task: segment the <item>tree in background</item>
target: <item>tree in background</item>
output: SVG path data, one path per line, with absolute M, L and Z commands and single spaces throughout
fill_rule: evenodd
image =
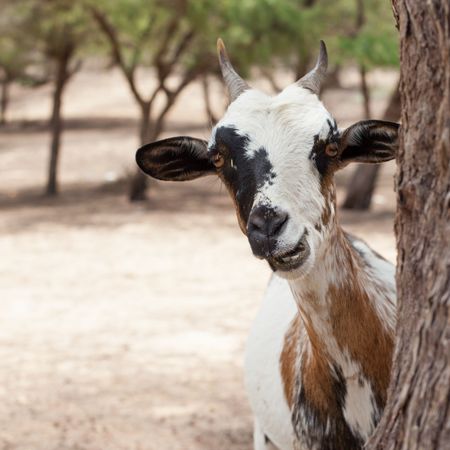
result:
M 397 277 L 398 293 L 398 312 L 397 341 L 392 377 L 385 412 L 367 450 L 386 450 L 415 449 L 440 450 L 449 448 L 450 436 L 450 252 L 449 244 L 450 226 L 450 30 L 450 6 L 448 0 L 431 0 L 423 3 L 412 0 L 394 0 L 394 12 L 398 19 L 401 43 L 401 76 L 402 122 L 396 181 L 397 185 L 397 201 L 396 228 L 398 255 Z
M 69 0 L 60 0 L 56 2 L 38 2 L 33 5 L 32 9 L 34 20 L 30 28 L 40 44 L 40 50 L 52 73 L 53 91 L 51 120 L 50 118 L 51 138 L 50 153 L 46 191 L 46 195 L 53 196 L 58 193 L 58 167 L 61 144 L 61 138 L 63 130 L 62 106 L 64 93 L 69 81 L 80 67 L 80 60 L 75 59 L 87 34 L 86 27 L 86 17 L 81 6 Z
M 63 95 L 68 82 L 80 66 L 80 61 L 76 59 L 87 35 L 88 22 L 80 4 L 69 0 L 24 0 L 20 2 L 9 1 L 9 12 L 14 19 L 21 35 L 24 48 L 32 48 L 36 64 L 40 65 L 44 71 L 48 73 L 53 85 L 52 109 L 50 121 L 51 139 L 47 182 L 45 194 L 49 196 L 55 196 L 58 192 L 58 167 L 63 127 L 62 111 Z
M 354 6 L 352 10 L 355 18 L 354 28 L 349 33 L 338 39 L 340 49 L 339 53 L 343 61 L 355 61 L 359 68 L 365 119 L 371 118 L 371 94 L 367 79 L 368 72 L 375 67 L 398 67 L 398 41 L 390 8 L 387 2 L 380 2 L 376 0 L 354 0 Z M 362 164 L 356 167 L 349 182 L 343 207 L 347 209 L 369 209 L 380 167 L 376 165 L 367 166 Z M 392 94 L 384 115 L 385 120 L 398 121 L 400 116 L 400 101 L 397 87 Z
M 114 61 L 121 71 L 140 110 L 140 121 L 139 138 L 141 145 L 156 139 L 161 133 L 164 127 L 166 117 L 181 93 L 199 74 L 206 70 L 207 56 L 199 47 L 198 36 L 202 26 L 195 2 L 179 1 L 119 0 L 115 2 L 92 2 L 88 8 L 109 46 Z M 132 180 L 129 197 L 131 201 L 144 199 L 147 181 L 145 176 L 137 171 Z M 138 67 L 150 67 L 155 71 L 156 83 L 149 88 L 140 87 L 137 78 Z
M 119 0 L 115 2 L 91 2 L 89 8 L 109 46 L 114 61 L 120 69 L 140 110 L 140 140 L 141 144 L 157 139 L 163 130 L 166 117 L 180 94 L 193 80 L 202 74 L 204 95 L 209 104 L 208 75 L 219 75 L 215 52 L 215 41 L 220 36 L 225 39 L 233 57 L 233 63 L 244 76 L 249 74 L 250 68 L 257 65 L 266 66 L 272 62 L 273 56 L 288 57 L 294 48 L 293 33 L 298 33 L 301 9 L 297 1 L 287 0 L 276 2 L 269 0 L 252 1 L 228 0 L 221 2 L 209 0 L 175 0 L 169 1 L 151 0 Z M 139 172 L 134 175 L 131 185 L 130 200 L 144 200 L 147 178 Z M 156 84 L 145 90 L 137 81 L 138 67 L 150 67 L 156 75 Z M 319 38 L 316 39 L 313 52 L 317 52 Z M 208 116 L 212 114 L 211 109 L 207 103 Z
M 7 2 L 3 1 L 1 5 L 2 9 L 2 15 L 0 18 L 0 27 L 1 31 L 0 38 L 0 125 L 6 124 L 7 118 L 7 113 L 10 97 L 10 88 L 13 83 L 20 83 L 24 85 L 35 87 L 43 84 L 49 80 L 42 67 L 38 67 L 33 48 L 29 39 L 24 34 L 20 28 L 21 22 L 21 18 L 16 16 L 16 8 L 12 2 Z
M 27 76 L 27 69 L 30 62 L 29 55 L 27 50 L 23 51 L 23 48 L 20 44 L 18 45 L 13 37 L 8 35 L 3 34 L 0 38 L 0 121 L 0 125 L 6 124 L 7 114 L 7 109 L 9 104 L 10 94 L 9 96 L 10 87 L 13 82 L 17 82 L 24 81 Z
M 209 79 L 220 75 L 214 51 L 218 35 L 224 39 L 237 69 L 244 77 L 249 77 L 253 68 L 258 68 L 278 91 L 271 68 L 283 66 L 291 70 L 294 78 L 298 78 L 308 70 L 310 63 L 317 53 L 319 39 L 324 38 L 338 67 L 351 61 L 368 70 L 375 66 L 391 64 L 392 56 L 390 22 L 384 23 L 387 8 L 377 0 L 364 0 L 364 22 L 355 33 L 357 7 L 363 0 L 226 0 L 219 2 L 211 0 L 82 0 L 76 2 L 68 0 L 0 0 L 2 11 L 0 26 L 13 19 L 19 34 L 23 35 L 24 41 L 16 40 L 17 46 L 31 45 L 33 56 L 40 55 L 42 67 L 49 68 L 54 83 L 51 124 L 52 133 L 47 194 L 54 195 L 57 191 L 57 173 L 63 124 L 61 110 L 65 89 L 75 70 L 77 61 L 100 35 L 102 42 L 94 42 L 95 51 L 99 54 L 106 49 L 122 72 L 140 112 L 139 141 L 143 143 L 157 139 L 163 131 L 167 116 L 182 92 L 197 77 L 201 76 L 207 114 L 213 120 L 209 97 Z M 131 183 L 130 198 L 136 200 L 145 198 L 146 178 L 137 172 Z M 138 77 L 141 68 L 149 68 L 152 73 L 150 83 Z M 3 4 L 10 4 L 14 14 L 5 14 Z M 93 23 L 99 33 L 90 33 Z M 20 58 L 16 57 L 14 62 L 19 64 Z
M 353 173 L 348 184 L 346 197 L 342 206 L 344 209 L 353 209 L 364 210 L 369 209 L 381 166 L 380 164 L 359 164 Z M 382 119 L 388 121 L 396 122 L 399 121 L 401 112 L 401 105 L 399 87 L 398 82 L 390 98 Z

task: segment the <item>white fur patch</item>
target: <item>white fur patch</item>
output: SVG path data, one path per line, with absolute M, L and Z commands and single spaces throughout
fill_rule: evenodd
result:
M 376 408 L 372 390 L 370 383 L 365 378 L 356 376 L 346 380 L 347 386 L 347 394 L 345 400 L 344 416 L 350 428 L 354 433 L 359 435 L 365 442 L 374 429 L 375 425 L 373 419 L 378 416 L 379 412 L 374 409 Z
M 293 429 L 291 423 L 291 414 L 285 396 L 279 365 L 280 357 L 283 347 L 285 334 L 297 311 L 296 306 L 287 282 L 273 275 L 266 292 L 260 309 L 251 329 L 246 348 L 245 365 L 245 383 L 252 410 L 258 423 L 260 433 L 267 435 L 272 442 L 279 448 L 285 450 L 291 450 L 294 437 Z

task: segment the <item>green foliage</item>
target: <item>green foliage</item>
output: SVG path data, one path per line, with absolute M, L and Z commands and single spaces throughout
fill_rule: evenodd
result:
M 341 34 L 338 39 L 338 56 L 343 62 L 354 61 L 368 69 L 376 67 L 397 67 L 399 63 L 398 46 L 398 35 L 392 13 L 391 7 L 389 2 L 378 0 L 362 0 L 364 11 L 365 20 L 360 30 L 354 33 Z M 354 0 L 352 11 L 353 17 L 356 17 L 356 1 Z
M 14 80 L 32 84 L 47 77 L 54 61 L 68 54 L 72 58 L 77 54 L 81 57 L 87 46 L 89 31 L 92 27 L 82 3 L 68 0 L 3 0 L 1 5 L 3 14 L 0 20 L 0 65 L 4 71 L 14 75 Z
M 317 55 L 319 39 L 325 40 L 329 51 L 331 64 L 344 64 L 350 62 L 357 62 L 368 69 L 378 66 L 398 66 L 397 33 L 394 24 L 390 3 L 383 0 L 362 0 L 365 16 L 365 22 L 362 27 L 357 27 L 358 15 L 358 0 L 224 0 L 220 2 L 201 0 L 194 3 L 196 12 L 203 23 L 202 33 L 205 47 L 215 49 L 215 40 L 219 35 L 224 39 L 234 64 L 242 75 L 248 75 L 250 68 L 254 66 L 271 68 L 275 65 L 283 64 L 295 71 L 304 72 Z
M 28 33 L 34 42 L 35 48 L 47 57 L 56 59 L 60 57 L 61 53 L 65 51 L 68 46 L 77 51 L 81 50 L 89 34 L 90 22 L 82 3 L 68 0 L 22 0 L 26 12 L 25 25 Z
M 14 81 L 24 81 L 26 78 L 26 74 L 29 66 L 33 60 L 32 50 L 27 39 L 24 39 L 21 29 L 21 23 L 16 14 L 17 10 L 12 3 L 2 2 L 2 14 L 0 17 L 0 69 L 1 79 L 9 82 Z
M 342 64 L 356 62 L 368 69 L 378 66 L 394 66 L 398 64 L 397 34 L 389 2 L 385 0 L 363 0 L 365 19 L 363 26 L 357 26 L 358 0 L 106 0 L 0 0 L 1 9 L 0 29 L 15 29 L 16 36 L 3 32 L 0 41 L 0 64 L 23 67 L 31 46 L 35 56 L 37 50 L 51 59 L 69 42 L 76 47 L 78 54 L 91 53 L 110 53 L 110 46 L 98 32 L 93 32 L 92 7 L 103 13 L 117 33 L 125 67 L 142 66 L 166 68 L 176 59 L 177 70 L 191 70 L 195 67 L 217 73 L 218 67 L 215 56 L 215 42 L 219 36 L 223 38 L 234 63 L 243 76 L 248 76 L 252 67 L 271 67 L 282 64 L 295 70 L 304 70 L 317 53 L 319 39 L 325 39 L 330 53 L 330 62 Z M 188 35 L 188 41 L 181 52 L 179 48 Z
M 199 34 L 200 24 L 191 5 L 196 2 L 152 0 L 118 0 L 114 1 L 104 0 L 87 0 L 86 5 L 93 10 L 97 11 L 109 23 L 115 34 L 120 47 L 124 65 L 129 69 L 137 65 L 142 66 L 153 67 L 158 63 L 168 62 L 175 57 L 179 47 L 188 34 L 195 38 Z M 195 45 L 191 45 L 195 39 L 189 38 L 189 44 L 181 53 L 180 62 L 189 63 L 193 58 L 196 52 Z M 103 39 L 105 49 L 109 54 L 109 46 L 107 40 Z

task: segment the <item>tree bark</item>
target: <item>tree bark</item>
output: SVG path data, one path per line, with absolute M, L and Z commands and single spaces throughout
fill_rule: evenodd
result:
M 366 210 L 370 208 L 371 202 L 376 185 L 376 183 L 381 165 L 377 164 L 360 164 L 355 169 L 349 183 L 345 200 L 342 206 L 345 209 Z M 398 121 L 401 113 L 401 104 L 400 97 L 399 86 L 398 83 L 395 89 L 391 96 L 382 120 L 391 121 Z
M 3 80 L 2 78 L 1 86 L 0 101 L 0 125 L 5 125 L 6 123 L 6 114 L 9 102 L 9 93 L 10 81 L 6 76 Z
M 401 54 L 401 73 L 402 123 L 397 173 L 397 211 L 395 228 L 397 237 L 398 256 L 397 260 L 398 312 L 397 342 L 391 383 L 385 413 L 375 434 L 368 445 L 369 450 L 407 450 L 445 450 L 450 448 L 450 186 L 450 6 L 448 0 L 430 0 L 425 2 L 414 0 L 393 0 L 394 10 L 399 23 Z
M 51 136 L 50 153 L 47 184 L 45 192 L 47 196 L 56 196 L 58 193 L 58 168 L 61 139 L 63 128 L 63 121 L 61 116 L 63 93 L 67 82 L 70 76 L 68 68 L 72 53 L 72 49 L 67 48 L 56 61 L 56 73 L 54 87 L 51 119 L 50 120 Z

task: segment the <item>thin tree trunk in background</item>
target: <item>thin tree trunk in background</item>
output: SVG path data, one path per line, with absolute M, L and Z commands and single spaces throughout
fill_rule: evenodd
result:
M 359 68 L 361 83 L 360 87 L 363 98 L 364 116 L 366 119 L 370 119 L 372 117 L 370 105 L 371 105 L 371 101 L 370 90 L 367 81 L 367 76 L 366 69 L 361 64 Z
M 156 134 L 152 128 L 150 121 L 151 105 L 147 103 L 142 103 L 141 106 L 140 128 L 139 133 L 141 146 L 151 142 L 157 138 Z M 148 184 L 148 178 L 141 170 L 137 169 L 132 178 L 130 188 L 129 197 L 130 201 L 141 201 L 145 200 L 145 194 Z
M 379 164 L 359 164 L 355 169 L 348 184 L 346 197 L 342 207 L 345 209 L 366 210 L 370 208 L 371 203 L 381 165 Z M 399 83 L 395 89 L 391 96 L 383 117 L 383 120 L 395 122 L 399 120 L 401 112 L 401 105 L 399 89 Z
M 0 96 L 1 94 L 0 103 L 0 125 L 5 125 L 6 123 L 6 114 L 9 102 L 9 90 L 10 82 L 6 76 L 2 81 L 1 84 L 1 91 Z
M 373 195 L 378 177 L 380 166 L 379 164 L 360 164 L 355 169 L 349 181 L 345 200 L 342 205 L 342 208 L 356 210 L 366 210 L 370 208 Z
M 57 178 L 58 172 L 58 166 L 62 132 L 63 128 L 63 123 L 61 115 L 63 92 L 69 78 L 68 67 L 72 52 L 72 50 L 68 49 L 56 62 L 56 72 L 51 120 L 50 119 L 51 134 L 50 157 L 49 161 L 47 187 L 45 192 L 47 196 L 55 196 L 58 192 L 58 182 Z
M 271 88 L 275 94 L 279 93 L 283 90 L 281 86 L 279 86 L 275 79 L 275 78 L 270 69 L 261 68 L 261 72 L 262 76 L 269 82 Z
M 370 102 L 370 90 L 367 82 L 366 69 L 364 65 L 360 63 L 359 67 L 360 79 L 360 88 L 363 99 L 364 113 L 365 119 L 371 119 Z M 357 35 L 365 25 L 366 20 L 364 4 L 364 0 L 356 0 L 356 26 L 355 35 Z
M 216 123 L 217 122 L 217 118 L 212 110 L 210 93 L 208 76 L 207 75 L 203 75 L 201 80 L 202 84 L 203 95 L 205 108 L 205 112 L 207 117 L 207 125 L 210 126 Z
M 175 103 L 177 96 L 181 90 L 181 88 L 178 93 L 167 96 L 166 103 L 156 119 L 152 121 L 151 118 L 151 114 L 152 102 L 141 102 L 141 114 L 140 135 L 141 145 L 155 141 L 159 137 L 163 130 L 166 116 Z M 131 183 L 129 195 L 130 201 L 142 201 L 146 199 L 145 195 L 148 182 L 148 178 L 142 171 L 138 169 L 133 176 Z
M 450 446 L 450 189 L 450 5 L 448 0 L 394 0 L 394 11 L 400 24 L 402 123 L 397 172 L 397 203 L 396 228 L 398 255 L 397 261 L 398 311 L 397 341 L 391 382 L 386 409 L 380 424 L 368 446 L 368 450 L 447 450 Z
M 305 57 L 307 58 L 301 58 L 299 55 L 299 59 L 295 67 L 295 81 L 299 80 L 302 77 L 307 73 L 311 63 L 311 56 Z
M 328 71 L 327 76 L 323 83 L 323 87 L 322 92 L 326 90 L 327 89 L 339 89 L 343 86 L 341 86 L 340 77 L 341 67 L 338 63 Z

